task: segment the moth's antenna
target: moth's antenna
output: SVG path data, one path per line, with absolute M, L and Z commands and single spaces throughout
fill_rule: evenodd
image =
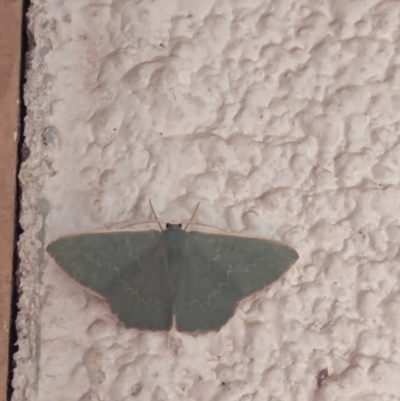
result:
M 190 224 L 195 223 L 195 225 L 198 225 L 207 227 L 221 231 L 223 231 L 225 233 L 232 234 L 229 231 L 215 226 L 206 224 L 198 221 L 190 220 Z
M 184 230 L 186 230 L 192 221 L 199 207 L 200 203 L 198 203 L 189 221 L 185 227 Z
M 123 230 L 123 229 L 137 225 L 147 224 L 150 223 L 154 223 L 154 220 L 150 220 L 146 221 L 143 221 L 135 223 L 131 223 L 123 226 L 121 227 L 117 226 L 117 227 L 110 226 L 106 226 L 107 229 L 114 229 L 114 228 Z
M 152 211 L 157 222 L 161 230 L 162 232 L 163 230 L 162 225 L 160 223 L 158 219 L 152 204 L 151 199 L 149 199 L 149 203 Z

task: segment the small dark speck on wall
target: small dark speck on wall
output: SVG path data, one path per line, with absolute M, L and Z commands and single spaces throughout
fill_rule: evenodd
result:
M 30 154 L 30 150 L 25 143 L 24 145 L 23 143 L 21 150 L 21 162 L 23 162 L 27 160 L 29 158 Z
M 325 368 L 321 370 L 316 374 L 317 386 L 319 388 L 320 388 L 325 380 L 329 377 L 328 369 L 326 368 Z

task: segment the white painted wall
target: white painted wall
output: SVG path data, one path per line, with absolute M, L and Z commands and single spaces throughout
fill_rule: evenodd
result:
M 92 1 L 72 0 L 47 2 L 34 0 L 29 13 L 30 25 L 35 41 L 25 94 L 27 108 L 26 143 L 32 153 L 20 172 L 23 191 L 21 224 L 25 230 L 20 242 L 21 282 L 18 350 L 13 401 L 106 401 L 160 400 L 217 401 L 394 400 L 400 397 L 400 262 L 399 257 L 400 217 L 400 2 L 370 0 L 122 1 Z M 100 228 L 119 221 L 142 221 L 150 218 L 149 197 L 162 219 L 178 221 L 188 218 L 198 201 L 202 203 L 196 219 L 238 233 L 267 236 L 292 244 L 302 257 L 286 276 L 268 290 L 242 303 L 234 317 L 220 332 L 194 336 L 172 332 L 163 334 L 126 330 L 111 313 L 107 305 L 64 274 L 45 252 L 43 246 L 60 235 Z M 326 367 L 329 376 L 318 388 L 316 375 Z

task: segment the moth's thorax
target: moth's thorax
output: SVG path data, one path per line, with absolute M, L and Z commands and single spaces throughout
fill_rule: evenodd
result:
M 183 230 L 181 224 L 167 224 L 166 229 L 162 233 L 163 240 L 165 245 L 168 252 L 173 254 L 178 252 L 179 254 L 183 247 L 186 238 L 187 232 Z

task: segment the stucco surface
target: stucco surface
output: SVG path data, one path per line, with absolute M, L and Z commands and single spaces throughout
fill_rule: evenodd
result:
M 400 266 L 399 253 L 400 231 L 400 112 L 400 2 L 364 0 L 277 1 L 92 1 L 69 0 L 62 2 L 33 1 L 29 14 L 30 26 L 36 45 L 31 53 L 25 98 L 28 110 L 25 135 L 30 154 L 20 171 L 23 191 L 21 223 L 25 231 L 20 241 L 21 291 L 18 325 L 20 350 L 16 356 L 13 400 L 126 401 L 130 400 L 247 401 L 273 400 L 374 401 L 398 400 L 400 393 Z M 193 336 L 172 331 L 164 334 L 125 329 L 103 301 L 66 276 L 44 251 L 45 244 L 61 235 L 110 226 L 117 222 L 141 222 L 152 218 L 148 203 L 149 197 L 163 220 L 180 221 L 188 218 L 198 202 L 202 202 L 196 220 L 234 232 L 269 237 L 289 243 L 300 253 L 299 263 L 269 289 L 243 302 L 220 332 Z

